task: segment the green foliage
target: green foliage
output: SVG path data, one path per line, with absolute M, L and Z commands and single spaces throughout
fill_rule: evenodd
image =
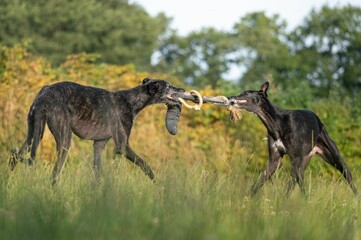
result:
M 289 77 L 289 72 L 292 68 L 294 60 L 286 43 L 285 42 L 287 35 L 285 29 L 287 24 L 276 15 L 270 18 L 266 16 L 264 12 L 249 13 L 234 25 L 234 40 L 238 50 L 243 53 L 239 57 L 240 63 L 245 65 L 247 70 L 242 77 L 241 83 L 243 86 L 256 80 L 272 78 L 277 83 L 283 83 L 292 81 Z
M 229 55 L 233 50 L 231 43 L 229 34 L 218 31 L 213 28 L 205 28 L 198 32 L 193 32 L 184 38 L 177 36 L 175 32 L 169 37 L 164 40 L 159 50 L 161 57 L 158 63 L 157 68 L 158 70 L 169 71 L 181 78 L 185 82 L 190 85 L 203 88 L 202 87 L 209 85 L 214 89 L 220 86 L 223 80 L 222 75 L 229 71 L 232 61 L 229 57 Z
M 286 32 L 286 22 L 277 15 L 266 16 L 264 12 L 258 12 L 250 13 L 241 18 L 230 32 L 220 31 L 211 28 L 192 33 L 184 37 L 178 36 L 175 32 L 165 39 L 159 50 L 160 58 L 157 68 L 175 74 L 188 84 L 199 87 L 210 85 L 211 87 L 228 91 L 229 84 L 224 84 L 228 72 L 235 67 L 241 67 L 242 71 L 237 84 L 243 88 L 265 79 L 273 82 L 285 90 L 305 87 L 312 88 L 312 96 L 327 97 L 332 88 L 337 88 L 340 94 L 344 96 L 351 95 L 356 96 L 360 87 L 361 65 L 360 48 L 361 44 L 360 29 L 361 21 L 360 17 L 361 9 L 353 6 L 337 7 L 331 8 L 326 5 L 318 11 L 314 10 L 306 17 L 304 23 L 291 32 Z
M 0 1 L 0 44 L 13 45 L 25 39 L 29 41 L 28 47 L 32 52 L 44 56 L 57 64 L 62 63 L 68 54 L 85 52 L 101 54 L 102 62 L 122 64 L 133 63 L 141 67 L 145 67 L 149 64 L 151 55 L 157 46 L 158 37 L 165 31 L 169 21 L 162 13 L 157 17 L 151 17 L 141 6 L 130 4 L 128 0 L 104 0 L 100 1 L 92 0 L 87 1 L 53 0 L 18 0 L 14 1 Z
M 299 69 L 300 77 L 308 80 L 314 86 L 318 87 L 318 91 L 320 95 L 327 95 L 331 89 L 339 87 L 346 90 L 349 93 L 354 94 L 359 91 L 361 84 L 361 53 L 360 49 L 361 43 L 361 33 L 360 29 L 361 21 L 360 15 L 361 9 L 350 5 L 341 8 L 324 6 L 319 12 L 313 10 L 301 26 L 297 27 L 290 35 L 290 40 L 294 51 L 302 62 Z
M 67 55 L 80 53 L 99 54 L 101 62 L 121 64 L 132 64 L 141 69 L 151 69 L 156 72 L 165 72 L 180 79 L 185 84 L 201 88 L 207 86 L 227 92 L 236 86 L 245 87 L 263 79 L 270 80 L 285 90 L 304 87 L 313 87 L 312 94 L 318 97 L 327 97 L 331 89 L 338 88 L 341 95 L 357 95 L 360 87 L 361 66 L 360 59 L 360 17 L 361 9 L 350 5 L 342 7 L 329 7 L 325 5 L 318 11 L 312 10 L 301 25 L 290 32 L 286 32 L 287 23 L 277 15 L 268 16 L 263 12 L 248 13 L 235 23 L 232 31 L 222 31 L 212 28 L 206 28 L 183 37 L 168 28 L 170 20 L 162 13 L 152 18 L 142 7 L 127 0 L 77 1 L 14 0 L 16 1 L 0 1 L 0 21 L 2 25 L 0 32 L 0 44 L 13 45 L 23 41 L 32 52 L 45 56 L 57 64 L 61 64 Z M 235 68 L 242 70 L 239 76 L 231 76 L 239 79 L 233 84 L 226 81 Z M 159 57 L 154 67 L 150 68 L 151 55 Z

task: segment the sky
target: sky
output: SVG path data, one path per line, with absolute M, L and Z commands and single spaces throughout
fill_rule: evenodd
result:
M 179 34 L 184 36 L 193 31 L 199 30 L 203 27 L 214 27 L 219 30 L 223 30 L 228 31 L 232 29 L 233 25 L 248 13 L 258 11 L 264 11 L 268 17 L 278 13 L 279 17 L 287 21 L 289 31 L 302 23 L 303 19 L 308 15 L 313 8 L 317 10 L 322 6 L 326 4 L 330 6 L 344 6 L 348 4 L 361 7 L 361 0 L 247 0 L 181 0 L 175 1 L 169 0 L 131 0 L 130 2 L 140 4 L 152 17 L 163 11 L 168 17 L 173 17 L 171 28 L 176 29 Z
M 312 9 L 318 10 L 326 4 L 332 7 L 336 7 L 344 6 L 348 4 L 355 6 L 361 7 L 361 0 L 247 0 L 178 0 L 130 0 L 131 3 L 136 3 L 140 5 L 152 16 L 156 16 L 158 13 L 163 12 L 169 17 L 173 18 L 170 28 L 177 30 L 178 34 L 185 36 L 191 32 L 199 30 L 205 27 L 213 27 L 219 30 L 230 31 L 237 22 L 248 13 L 259 11 L 264 11 L 268 17 L 278 13 L 281 19 L 286 20 L 289 32 L 301 24 L 306 16 L 308 16 Z M 241 76 L 244 71 L 242 67 L 236 66 L 232 66 L 229 72 L 224 75 L 225 79 L 236 80 Z M 157 57 L 154 55 L 154 62 Z

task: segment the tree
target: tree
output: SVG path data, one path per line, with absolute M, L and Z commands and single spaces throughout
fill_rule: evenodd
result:
M 361 89 L 361 9 L 357 7 L 353 7 L 349 5 L 341 8 L 332 8 L 324 5 L 319 12 L 312 10 L 310 14 L 305 20 L 303 24 L 294 30 L 290 37 L 291 46 L 300 63 L 302 63 L 298 73 L 300 78 L 306 79 L 314 86 L 318 87 L 319 91 L 318 95 L 328 95 L 331 89 L 338 87 L 345 90 L 350 93 L 355 94 Z
M 157 64 L 158 69 L 169 71 L 183 79 L 188 84 L 193 86 L 202 87 L 209 85 L 213 88 L 217 88 L 224 80 L 222 75 L 228 71 L 233 60 L 229 57 L 233 50 L 230 39 L 230 35 L 212 28 L 205 28 L 200 31 L 191 33 L 185 37 L 178 36 L 176 32 L 172 32 L 169 37 L 164 40 L 159 49 L 159 60 Z
M 149 16 L 142 7 L 135 4 L 131 4 L 126 0 L 93 0 L 83 1 L 61 0 L 0 0 L 0 43 L 7 45 L 12 45 L 24 40 L 28 40 L 28 47 L 32 52 L 45 56 L 57 64 L 63 61 L 68 54 L 84 52 L 100 54 L 103 62 L 122 64 L 133 63 L 140 67 L 149 65 L 152 52 L 157 46 L 159 36 L 164 33 L 169 23 L 169 19 L 164 14 L 160 14 L 156 17 Z
M 264 12 L 254 12 L 242 17 L 239 22 L 234 25 L 233 34 L 234 40 L 237 47 L 238 54 L 234 54 L 239 57 L 237 61 L 246 68 L 244 75 L 240 78 L 240 84 L 243 85 L 266 78 L 271 78 L 276 82 L 285 85 L 289 84 L 290 80 L 290 72 L 293 68 L 295 63 L 287 44 L 286 22 L 279 19 L 278 14 L 268 18 Z

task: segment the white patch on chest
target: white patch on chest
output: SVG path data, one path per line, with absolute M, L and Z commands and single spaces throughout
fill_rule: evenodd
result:
M 287 152 L 285 147 L 283 143 L 280 139 L 278 139 L 273 143 L 272 148 L 273 148 L 277 150 L 279 150 L 285 153 Z

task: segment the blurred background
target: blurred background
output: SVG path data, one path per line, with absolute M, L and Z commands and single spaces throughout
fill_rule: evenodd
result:
M 272 82 L 268 97 L 273 103 L 283 108 L 294 109 L 307 108 L 317 112 L 352 170 L 361 169 L 361 120 L 361 1 L 288 1 L 282 5 L 277 1 L 254 1 L 245 4 L 229 0 L 213 5 L 205 1 L 181 1 L 174 3 L 170 1 L 122 0 L 91 0 L 83 1 L 61 0 L 0 0 L 0 150 L 1 164 L 6 164 L 11 148 L 22 144 L 26 135 L 27 112 L 36 94 L 44 85 L 65 80 L 116 90 L 137 86 L 144 77 L 162 78 L 187 89 L 195 89 L 206 95 L 233 95 L 248 89 L 258 89 L 265 80 Z M 143 111 L 136 120 L 131 139 L 134 150 L 147 159 L 151 166 L 159 169 L 169 162 L 176 164 L 190 165 L 200 162 L 210 169 L 220 173 L 240 168 L 252 173 L 264 167 L 267 157 L 266 131 L 260 121 L 253 114 L 245 113 L 241 122 L 231 123 L 224 108 L 207 105 L 199 113 L 183 109 L 177 137 L 168 135 L 164 126 L 165 106 L 153 106 Z M 39 158 L 48 161 L 54 161 L 55 149 L 51 134 L 47 131 L 38 154 Z M 74 138 L 70 157 L 80 156 L 92 159 L 91 143 Z M 310 169 L 321 167 L 325 173 L 329 170 L 321 161 L 315 161 Z M 110 145 L 106 152 L 111 155 L 113 150 Z

